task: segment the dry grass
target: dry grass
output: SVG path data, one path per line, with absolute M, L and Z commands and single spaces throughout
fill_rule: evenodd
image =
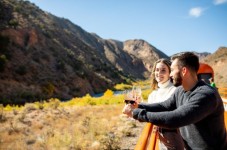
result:
M 56 108 L 57 107 L 49 108 L 51 107 L 39 109 L 35 107 L 34 104 L 27 104 L 24 109 L 16 111 L 6 111 L 1 113 L 2 118 L 6 118 L 0 122 L 0 150 L 10 150 L 14 149 L 19 150 L 24 150 L 28 149 L 37 150 L 67 150 L 71 149 L 80 150 L 94 149 L 92 150 L 107 149 L 109 150 L 114 149 L 121 149 L 122 144 L 125 146 L 123 138 L 128 137 L 135 137 L 136 136 L 131 129 L 136 127 L 138 123 L 122 116 L 121 111 L 123 107 L 123 104 L 113 105 L 87 106 L 72 106 Z

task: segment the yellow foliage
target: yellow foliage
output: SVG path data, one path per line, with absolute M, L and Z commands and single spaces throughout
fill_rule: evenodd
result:
M 150 87 L 149 89 L 143 90 L 142 93 L 142 98 L 143 96 L 144 101 L 147 101 L 149 95 L 152 91 Z
M 59 99 L 55 98 L 50 98 L 52 99 L 49 99 L 48 105 L 51 109 L 52 108 L 56 109 L 60 106 L 61 102 Z
M 89 94 L 84 95 L 86 96 L 80 97 L 75 97 L 68 101 L 62 102 L 58 99 L 56 98 L 52 98 L 46 101 L 39 102 L 35 102 L 34 104 L 35 108 L 41 109 L 50 108 L 55 108 L 67 106 L 77 106 L 96 105 L 106 105 L 119 104 L 123 104 L 124 102 L 124 98 L 123 94 L 116 95 L 115 96 L 113 91 L 109 89 L 107 89 L 102 97 L 91 97 L 91 95 Z M 148 97 L 148 96 L 151 92 L 151 90 L 150 88 L 146 88 L 144 89 L 143 87 L 147 87 L 149 83 L 149 81 L 145 81 L 147 82 L 141 82 L 133 83 L 133 85 L 137 85 L 141 86 L 143 88 L 142 95 L 144 100 L 146 101 Z M 115 89 L 120 90 L 128 89 L 132 88 L 132 85 L 125 84 L 121 83 L 122 84 L 117 84 L 115 87 Z M 4 107 L 4 110 L 8 111 L 15 110 L 19 110 L 24 108 L 22 107 L 6 105 L 8 106 Z
M 8 106 L 4 107 L 4 110 L 7 111 L 12 111 L 13 109 L 10 105 L 6 105 Z
M 21 110 L 21 107 L 17 105 L 12 108 L 15 110 Z
M 91 98 L 90 94 L 87 94 L 83 97 L 86 98 Z
M 103 96 L 104 97 L 110 97 L 114 95 L 114 92 L 111 90 L 107 89 Z
M 123 90 L 132 88 L 132 85 L 129 85 L 127 84 L 122 83 L 120 84 L 115 85 L 114 89 L 115 88 L 117 90 Z

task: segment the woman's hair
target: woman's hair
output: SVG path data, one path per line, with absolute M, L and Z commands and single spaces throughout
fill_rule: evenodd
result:
M 171 64 L 171 61 L 167 59 L 163 58 L 159 59 L 154 63 L 152 70 L 151 77 L 151 89 L 154 90 L 158 88 L 158 83 L 155 79 L 155 75 L 156 65 L 159 63 L 164 63 L 168 68 L 170 74 L 171 70 L 170 68 Z

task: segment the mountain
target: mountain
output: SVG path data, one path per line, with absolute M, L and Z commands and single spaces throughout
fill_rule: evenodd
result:
M 214 72 L 214 81 L 218 87 L 227 87 L 227 66 L 226 68 L 227 60 L 227 47 L 220 47 L 220 48 L 213 53 L 214 54 L 209 55 L 203 59 L 203 62 L 208 64 L 213 68 Z
M 1 0 L 0 3 L 0 90 L 0 103 L 18 103 L 31 102 L 55 97 L 61 99 L 69 99 L 73 97 L 82 96 L 88 93 L 91 94 L 103 92 L 108 88 L 112 89 L 115 84 L 123 82 L 128 82 L 139 79 L 144 79 L 148 77 L 154 61 L 162 57 L 169 57 L 162 52 L 154 47 L 146 41 L 138 39 L 128 40 L 123 42 L 110 39 L 103 39 L 94 33 L 89 33 L 84 30 L 67 19 L 57 17 L 40 9 L 35 5 L 29 1 L 17 0 Z
M 205 52 L 200 53 L 196 52 L 194 52 L 199 58 L 200 61 L 203 61 L 203 59 L 210 55 L 211 55 L 211 53 Z

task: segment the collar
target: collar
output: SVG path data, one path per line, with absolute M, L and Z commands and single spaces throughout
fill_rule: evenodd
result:
M 170 84 L 170 80 L 168 80 L 164 83 L 158 83 L 158 87 L 161 88 L 165 88 Z

